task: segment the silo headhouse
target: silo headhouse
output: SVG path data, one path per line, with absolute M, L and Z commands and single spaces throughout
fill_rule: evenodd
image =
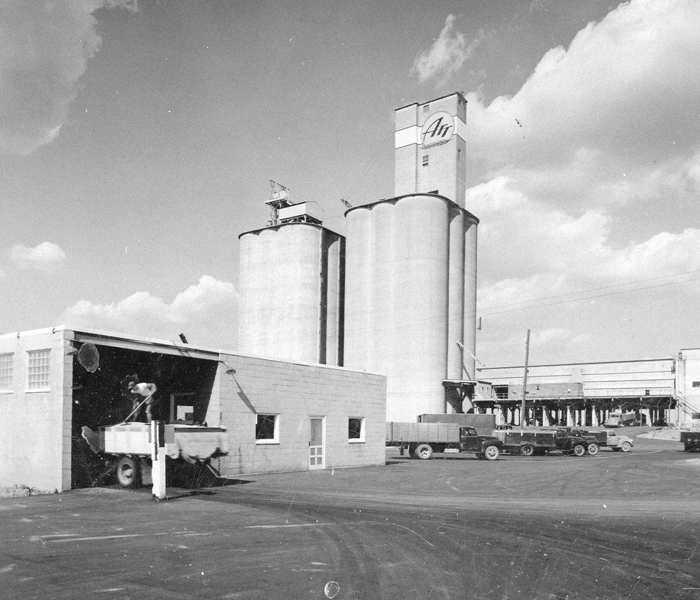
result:
M 240 351 L 262 356 L 335 365 L 387 375 L 387 420 L 411 421 L 426 413 L 463 412 L 471 407 L 475 384 L 477 218 L 464 208 L 466 184 L 466 100 L 459 92 L 421 104 L 415 103 L 395 110 L 395 197 L 352 207 L 346 212 L 347 230 L 345 238 L 323 227 L 306 206 L 290 204 L 282 188 L 270 203 L 274 214 L 269 227 L 241 234 L 240 297 Z

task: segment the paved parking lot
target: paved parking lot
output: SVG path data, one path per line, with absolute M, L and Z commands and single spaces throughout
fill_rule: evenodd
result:
M 0 596 L 11 598 L 177 599 L 181 598 L 300 599 L 565 599 L 700 599 L 700 505 L 697 482 L 700 475 L 700 455 L 682 453 L 679 442 L 635 438 L 635 450 L 625 455 L 604 450 L 594 457 L 504 457 L 495 462 L 481 461 L 470 455 L 437 456 L 429 461 L 410 460 L 389 449 L 386 466 L 379 467 L 243 477 L 225 486 L 192 492 L 170 488 L 168 502 L 152 502 L 148 489 L 128 491 L 114 487 L 77 490 L 62 495 L 0 499 Z

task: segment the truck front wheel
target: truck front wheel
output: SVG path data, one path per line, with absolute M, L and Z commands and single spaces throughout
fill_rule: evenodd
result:
M 578 444 L 574 446 L 573 451 L 574 455 L 578 457 L 584 456 L 586 452 L 586 447 L 582 444 Z
M 132 458 L 127 456 L 122 456 L 118 462 L 116 471 L 118 483 L 125 488 L 131 488 L 136 486 L 138 479 L 138 462 Z
M 487 446 L 482 456 L 487 460 L 493 461 L 497 459 L 500 453 L 499 448 L 496 446 L 490 445 L 492 446 Z
M 522 455 L 527 456 L 532 456 L 534 453 L 534 449 L 532 445 L 526 444 L 521 447 L 520 452 Z
M 588 445 L 587 450 L 588 454 L 592 455 L 596 455 L 598 453 L 599 449 L 598 445 L 594 443 L 592 443 Z
M 427 444 L 421 444 L 415 449 L 414 456 L 419 459 L 426 460 L 431 458 L 433 454 L 433 450 L 431 446 Z
M 622 452 L 629 452 L 631 448 L 631 446 L 630 442 L 626 441 L 625 441 L 621 444 L 621 448 L 620 448 Z

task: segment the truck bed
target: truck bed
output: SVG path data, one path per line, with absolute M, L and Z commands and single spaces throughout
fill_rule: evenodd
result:
M 400 422 L 386 422 L 386 441 L 390 443 L 395 442 L 446 443 L 460 443 L 460 425 L 452 423 L 422 423 Z
M 556 447 L 556 433 L 553 431 L 538 431 L 516 430 L 496 430 L 492 434 L 502 440 L 506 447 L 518 447 L 528 444 L 534 447 L 544 447 L 549 448 Z
M 182 424 L 165 424 L 164 430 L 165 451 L 170 458 L 183 458 L 189 462 L 205 460 L 216 455 L 226 454 L 228 450 L 226 429 Z M 150 424 L 138 422 L 130 422 L 100 428 L 96 433 L 87 427 L 82 427 L 82 435 L 94 452 L 103 452 L 109 454 L 151 456 Z

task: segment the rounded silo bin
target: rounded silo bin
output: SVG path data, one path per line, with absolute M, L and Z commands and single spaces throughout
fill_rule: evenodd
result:
M 275 266 L 275 279 L 273 283 L 273 308 L 269 325 L 274 337 L 277 355 L 281 358 L 306 362 L 319 362 L 320 276 L 320 257 L 321 235 L 318 227 L 301 223 L 282 225 L 277 229 L 277 239 L 271 261 Z
M 478 218 L 464 210 L 465 215 L 464 246 L 465 250 L 464 271 L 464 361 L 467 370 L 472 378 L 476 379 L 475 363 L 476 347 L 476 333 L 477 319 L 476 315 L 477 305 L 477 266 Z M 466 401 L 463 407 L 466 412 L 470 407 Z
M 345 317 L 344 344 L 344 365 L 359 370 L 369 370 L 368 355 L 368 342 L 371 330 L 370 323 L 370 267 L 373 257 L 371 241 L 371 211 L 369 207 L 361 206 L 346 212 L 346 238 Z
M 320 339 L 325 340 L 325 344 L 321 344 L 320 363 L 334 365 L 343 365 L 343 332 L 344 310 L 344 268 L 345 242 L 342 236 L 325 231 L 322 244 L 322 273 L 326 273 L 321 282 L 321 296 L 322 300 L 320 325 L 321 329 Z
M 270 306 L 268 302 L 261 302 L 260 298 L 269 298 L 271 291 L 270 285 L 272 280 L 266 267 L 269 254 L 271 238 L 263 235 L 263 231 L 258 230 L 240 235 L 239 303 L 239 348 L 250 354 L 260 354 L 268 344 L 267 337 L 269 330 L 266 326 L 268 313 Z
M 241 234 L 241 252 L 240 273 L 241 303 L 239 331 L 239 352 L 259 356 L 310 363 L 328 362 L 327 349 L 329 344 L 335 348 L 331 358 L 336 362 L 342 355 L 338 350 L 341 333 L 343 308 L 341 274 L 343 270 L 344 254 L 341 250 L 342 237 L 316 224 L 301 222 L 292 222 Z M 333 321 L 329 328 L 328 318 Z M 329 292 L 335 295 L 329 298 Z
M 446 413 L 447 393 L 443 383 L 446 379 L 463 380 L 473 378 L 474 328 L 474 318 L 476 249 L 473 237 L 476 219 L 449 199 L 436 194 L 410 194 L 351 209 L 347 213 L 348 254 L 346 276 L 346 366 L 387 375 L 387 420 L 414 422 L 421 413 Z M 471 370 L 468 378 L 462 369 L 462 354 L 458 343 L 465 347 L 464 362 Z M 465 306 L 470 310 L 472 325 L 465 328 L 464 317 Z M 452 409 L 463 408 L 455 402 Z
M 396 203 L 395 227 L 397 231 L 393 271 L 395 291 L 394 348 L 390 377 L 394 381 L 388 383 L 391 397 L 388 401 L 387 420 L 405 420 L 408 414 L 414 421 L 418 414 L 444 412 L 444 390 L 441 382 L 446 377 L 448 286 L 448 200 L 439 196 L 417 194 L 399 198 Z
M 396 291 L 394 285 L 395 273 L 394 269 L 395 237 L 395 204 L 387 202 L 374 204 L 370 210 L 370 241 L 373 259 L 369 266 L 370 292 L 370 325 L 372 333 L 367 344 L 368 360 L 374 370 L 381 373 L 388 369 L 394 360 L 393 353 L 392 325 L 394 320 L 395 296 Z
M 464 252 L 464 211 L 453 205 L 449 211 L 449 276 L 448 309 L 447 354 L 447 366 L 446 379 L 455 380 L 466 379 L 463 369 L 462 351 L 460 347 L 464 338 Z

